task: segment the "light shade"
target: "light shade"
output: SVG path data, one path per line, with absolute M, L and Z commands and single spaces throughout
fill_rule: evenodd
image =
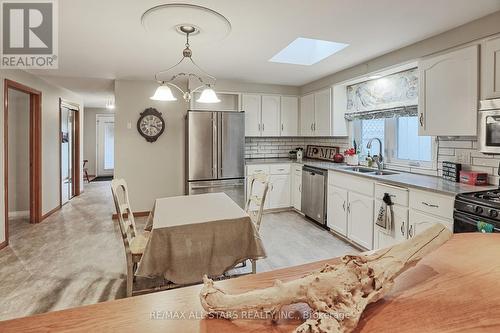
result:
M 268 61 L 272 62 L 303 65 L 312 65 L 347 47 L 350 44 L 306 38 L 300 37 L 292 41 L 292 42 Z
M 218 103 L 221 101 L 220 100 L 213 89 L 209 87 L 206 87 L 202 92 L 200 96 L 197 100 L 197 102 L 202 103 Z
M 154 95 L 150 97 L 151 100 L 164 101 L 174 101 L 178 100 L 173 96 L 171 89 L 169 87 L 165 85 L 160 85 L 156 90 Z

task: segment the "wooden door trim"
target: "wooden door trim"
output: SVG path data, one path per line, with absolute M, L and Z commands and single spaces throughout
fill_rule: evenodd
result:
M 59 177 L 59 203 L 60 201 L 59 208 L 63 206 L 62 199 L 62 150 L 61 146 L 62 138 L 62 127 L 61 123 L 62 117 L 62 107 L 67 108 L 75 112 L 74 127 L 75 125 L 74 136 L 74 144 L 73 149 L 74 153 L 73 158 L 73 162 L 72 175 L 74 183 L 73 184 L 73 196 L 78 196 L 82 193 L 80 183 L 80 171 L 81 173 L 80 159 L 80 108 L 79 104 L 75 103 L 59 98 Z
M 29 94 L 30 100 L 30 131 L 29 135 L 30 147 L 29 149 L 30 157 L 30 223 L 39 223 L 42 219 L 42 149 L 41 142 L 42 138 L 41 117 L 42 92 L 17 82 L 8 79 L 4 79 L 4 180 L 5 236 L 5 242 L 0 244 L 0 248 L 4 247 L 8 245 L 8 209 L 8 153 L 8 90 L 12 89 Z

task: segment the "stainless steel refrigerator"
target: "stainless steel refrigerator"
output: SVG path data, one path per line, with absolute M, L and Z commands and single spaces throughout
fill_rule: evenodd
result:
M 245 125 L 243 112 L 203 111 L 189 110 L 186 117 L 187 133 L 186 143 L 187 149 L 186 158 L 187 194 L 195 194 L 219 192 L 224 192 L 243 208 L 245 199 L 244 164 Z

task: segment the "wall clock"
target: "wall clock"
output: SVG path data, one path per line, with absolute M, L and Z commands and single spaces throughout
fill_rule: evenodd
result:
M 137 123 L 137 129 L 141 136 L 142 136 L 149 142 L 155 142 L 161 135 L 164 131 L 165 127 L 165 122 L 162 117 L 162 113 L 153 108 L 148 108 L 141 113 L 140 112 L 140 117 Z

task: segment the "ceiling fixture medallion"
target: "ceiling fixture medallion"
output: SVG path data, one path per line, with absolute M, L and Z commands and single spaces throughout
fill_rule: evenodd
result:
M 203 42 L 214 38 L 219 39 L 224 38 L 231 30 L 231 24 L 223 15 L 209 8 L 196 5 L 180 3 L 172 3 L 155 6 L 149 9 L 142 15 L 141 22 L 145 29 L 151 33 L 162 32 L 168 34 L 175 32 L 185 35 L 186 43 L 180 61 L 171 67 L 156 73 L 155 78 L 159 85 L 151 99 L 162 101 L 177 101 L 170 87 L 172 87 L 179 91 L 186 102 L 190 102 L 195 92 L 201 91 L 200 97 L 196 101 L 200 103 L 216 103 L 221 102 L 213 89 L 217 79 L 199 67 L 192 57 L 193 53 L 190 47 L 190 36 L 201 35 L 196 37 L 197 42 Z M 175 82 L 182 78 L 188 80 L 188 87 L 185 91 Z M 191 70 L 184 70 L 173 71 L 184 62 L 195 68 Z M 198 21 L 203 29 L 196 25 L 188 23 L 190 21 Z M 191 90 L 190 84 L 199 84 Z M 199 33 L 203 30 L 203 34 Z

